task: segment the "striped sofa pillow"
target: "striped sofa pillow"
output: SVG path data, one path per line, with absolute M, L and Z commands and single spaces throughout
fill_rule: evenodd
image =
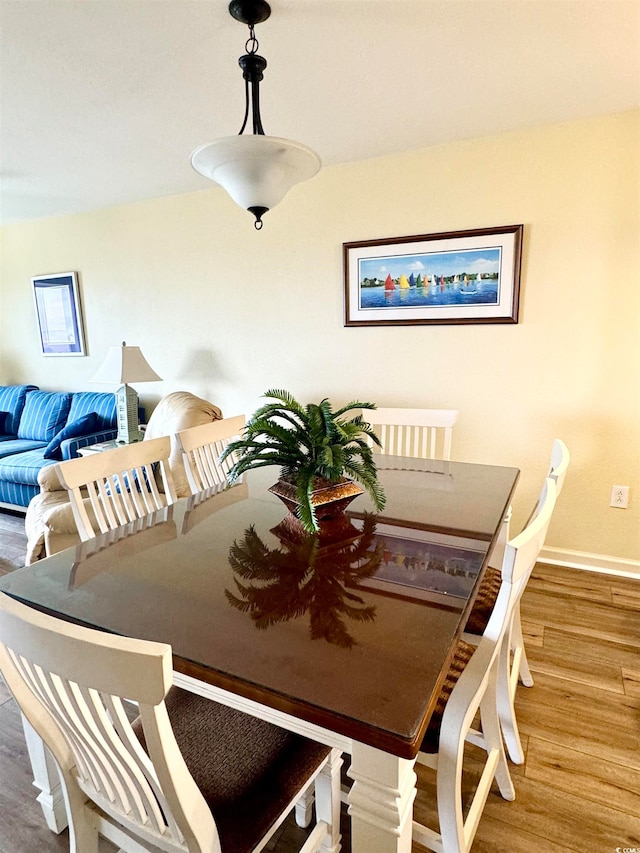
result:
M 48 443 L 66 423 L 71 403 L 72 394 L 61 392 L 32 391 L 27 396 L 18 429 L 18 438 Z
M 0 412 L 6 413 L 3 427 L 1 431 L 9 435 L 16 436 L 18 431 L 19 424 L 28 392 L 37 390 L 36 386 L 28 385 L 15 385 L 11 386 L 0 386 Z
M 75 392 L 73 396 L 67 422 L 72 423 L 92 412 L 96 414 L 97 420 L 96 431 L 112 430 L 117 428 L 117 419 L 115 394 L 103 392 Z

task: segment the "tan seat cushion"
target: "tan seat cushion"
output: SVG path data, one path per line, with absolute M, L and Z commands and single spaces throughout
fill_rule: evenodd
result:
M 465 626 L 466 632 L 480 636 L 484 633 L 499 593 L 501 584 L 501 571 L 490 567 L 485 570 L 471 613 Z
M 440 730 L 445 709 L 452 692 L 462 673 L 471 659 L 477 647 L 463 640 L 459 640 L 454 655 L 452 662 L 439 696 L 421 746 L 420 751 L 432 754 L 438 752 Z

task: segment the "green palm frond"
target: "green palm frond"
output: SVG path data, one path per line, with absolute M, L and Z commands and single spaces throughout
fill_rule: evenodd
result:
M 276 399 L 280 401 L 283 406 L 289 407 L 292 411 L 296 411 L 303 415 L 304 411 L 304 407 L 299 403 L 291 393 L 285 390 L 275 389 L 267 390 L 263 396 L 263 397 Z
M 384 507 L 384 495 L 377 481 L 377 473 L 371 445 L 381 443 L 372 428 L 363 418 L 361 410 L 376 409 L 375 404 L 354 400 L 334 412 L 328 398 L 304 406 L 288 391 L 281 389 L 271 389 L 263 395 L 268 401 L 257 409 L 247 423 L 241 436 L 230 443 L 221 455 L 221 462 L 231 457 L 235 461 L 228 478 L 232 482 L 249 469 L 274 465 L 281 469 L 281 476 L 296 485 L 300 519 L 307 530 L 312 531 L 319 529 L 315 512 L 310 500 L 316 476 L 336 483 L 343 476 L 353 477 L 368 491 L 378 509 Z
M 313 467 L 308 466 L 299 470 L 297 475 L 296 490 L 296 494 L 298 502 L 298 508 L 297 513 L 299 518 L 306 530 L 313 531 L 317 531 L 319 528 L 315 511 L 312 501 L 312 494 L 316 473 Z

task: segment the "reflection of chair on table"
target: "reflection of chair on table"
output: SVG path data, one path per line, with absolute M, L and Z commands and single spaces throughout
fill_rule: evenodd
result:
M 76 546 L 76 559 L 73 564 L 69 584 L 70 589 L 77 588 L 103 572 L 110 572 L 120 559 L 132 551 L 140 553 L 147 548 L 153 548 L 177 538 L 177 528 L 173 516 L 173 504 L 126 525 L 115 529 L 100 537 L 85 541 Z
M 116 636 L 74 625 L 41 613 L 0 593 L 0 670 L 23 713 L 54 756 L 64 782 L 71 850 L 75 853 L 98 853 L 98 836 L 104 836 L 124 850 L 136 853 L 150 847 L 176 853 L 258 853 L 294 806 L 302 790 L 315 781 L 318 818 L 304 853 L 339 850 L 339 752 L 243 713 L 173 687 L 172 657 L 169 645 Z M 139 715 L 132 725 L 124 711 L 123 699 L 138 703 Z
M 83 541 L 149 514 L 175 501 L 175 493 L 168 461 L 171 448 L 170 436 L 126 445 L 103 453 L 73 459 L 58 464 L 58 475 L 63 486 L 68 490 L 73 514 L 80 536 Z M 160 495 L 155 477 L 156 465 L 161 475 L 164 493 Z
M 191 496 L 187 500 L 187 508 L 184 515 L 182 525 L 182 534 L 187 533 L 214 513 L 237 502 L 244 500 L 250 495 L 246 481 L 239 481 L 232 486 L 225 486 L 221 484 Z

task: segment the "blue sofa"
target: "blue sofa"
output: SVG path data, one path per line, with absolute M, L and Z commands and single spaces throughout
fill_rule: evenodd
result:
M 0 386 L 0 506 L 21 510 L 25 509 L 33 497 L 40 492 L 38 477 L 40 470 L 61 460 L 75 457 L 79 448 L 99 442 L 113 439 L 117 436 L 115 395 L 111 393 L 78 392 L 74 393 L 41 391 L 34 385 Z

